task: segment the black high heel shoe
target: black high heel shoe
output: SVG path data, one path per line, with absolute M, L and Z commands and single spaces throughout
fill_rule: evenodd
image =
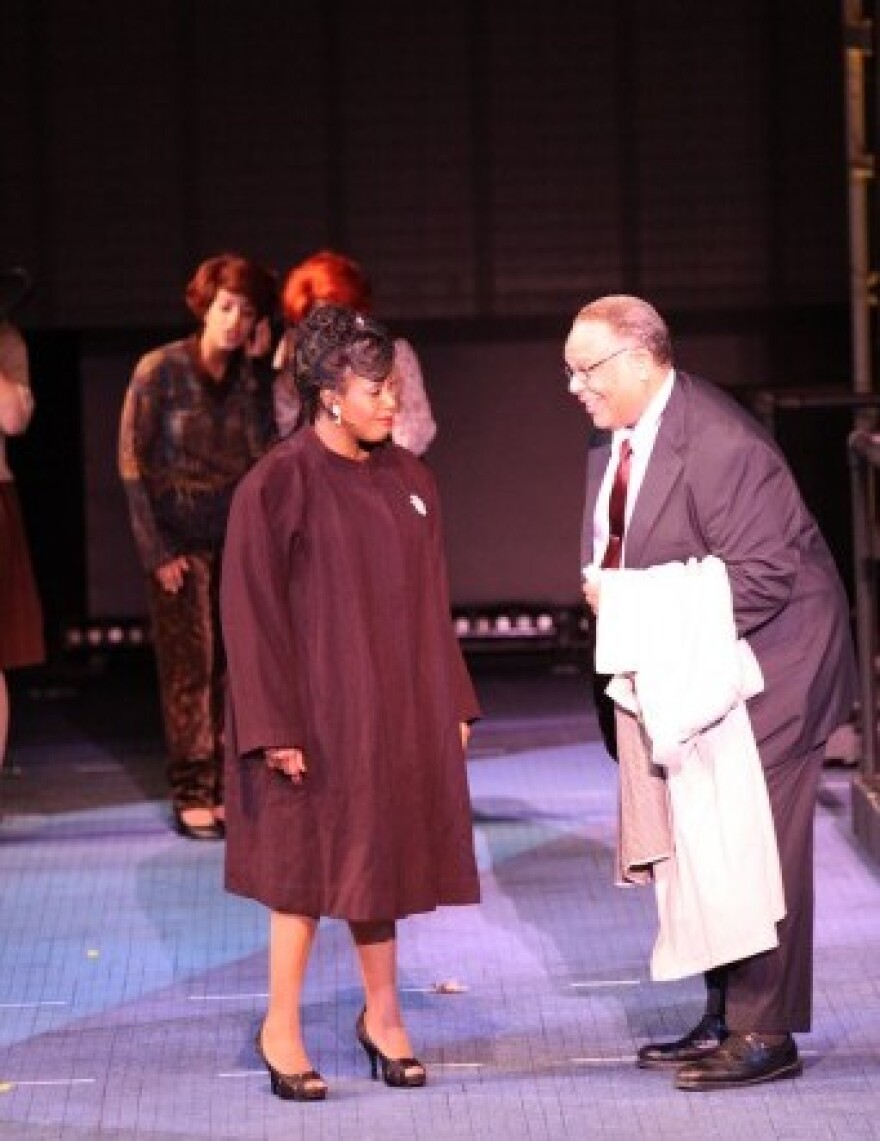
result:
M 426 1084 L 427 1077 L 424 1065 L 416 1057 L 390 1058 L 383 1053 L 367 1033 L 365 1022 L 366 1007 L 357 1018 L 356 1029 L 357 1039 L 369 1058 L 372 1080 L 378 1080 L 378 1071 L 381 1064 L 382 1078 L 387 1086 L 397 1088 L 412 1088 L 421 1087 Z
M 320 1074 L 314 1069 L 291 1075 L 282 1074 L 274 1068 L 265 1055 L 262 1045 L 262 1027 L 255 1038 L 256 1051 L 269 1073 L 272 1093 L 282 1099 L 300 1101 L 316 1101 L 325 1100 L 327 1093 L 327 1086 Z

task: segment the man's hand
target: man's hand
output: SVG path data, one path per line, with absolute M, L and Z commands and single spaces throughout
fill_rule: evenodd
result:
M 601 589 L 598 581 L 594 583 L 585 583 L 583 587 L 583 591 L 586 602 L 594 614 L 597 614 L 599 606 Z
M 582 587 L 585 599 L 587 604 L 595 615 L 598 611 L 601 589 L 601 580 L 599 567 L 591 564 L 582 569 Z

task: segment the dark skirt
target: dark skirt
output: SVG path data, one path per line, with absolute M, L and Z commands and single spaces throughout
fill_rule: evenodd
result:
M 0 670 L 41 664 L 45 657 L 41 606 L 36 587 L 18 499 L 14 484 L 9 481 L 0 481 Z

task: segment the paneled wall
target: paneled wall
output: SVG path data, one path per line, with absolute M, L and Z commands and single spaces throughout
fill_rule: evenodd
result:
M 444 489 L 454 596 L 462 602 L 509 598 L 573 600 L 585 424 L 560 387 L 560 348 L 573 312 L 589 296 L 623 289 L 651 297 L 671 319 L 682 364 L 734 387 L 847 384 L 849 374 L 847 248 L 840 12 L 832 0 L 467 0 L 343 0 L 5 0 L 0 41 L 0 92 L 5 113 L 0 184 L 0 264 L 28 266 L 37 286 L 20 318 L 37 356 L 38 423 L 13 451 L 52 617 L 78 610 L 105 614 L 138 605 L 140 593 L 112 458 L 119 399 L 134 359 L 154 338 L 184 331 L 183 284 L 199 259 L 222 249 L 241 249 L 282 270 L 322 245 L 333 245 L 361 259 L 373 274 L 379 311 L 411 336 L 420 350 L 442 431 L 430 455 Z M 837 469 L 845 460 L 836 438 L 820 460 Z M 51 520 L 60 509 L 65 519 L 63 547 Z M 821 506 L 830 518 L 841 518 L 837 500 Z M 796 456 L 801 467 L 819 462 L 812 452 Z
M 259 0 L 244 5 L 189 0 L 6 0 L 0 50 L 0 89 L 6 109 L 0 199 L 0 257 L 33 268 L 40 285 L 28 318 L 40 326 L 135 328 L 180 321 L 180 284 L 197 260 L 222 248 L 239 247 L 281 268 L 327 242 L 361 257 L 375 275 L 382 310 L 398 318 L 558 317 L 588 294 L 624 289 L 649 294 L 667 307 L 709 310 L 841 301 L 846 290 L 839 9 L 831 0 L 744 0 L 718 5 L 699 0 Z

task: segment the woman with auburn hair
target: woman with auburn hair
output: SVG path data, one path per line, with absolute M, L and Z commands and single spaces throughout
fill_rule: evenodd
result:
M 147 353 L 137 364 L 124 402 L 118 453 L 137 549 L 146 574 L 168 758 L 167 767 L 176 831 L 189 839 L 223 838 L 222 742 L 224 662 L 219 622 L 219 569 L 228 511 L 235 485 L 266 448 L 274 434 L 270 369 L 261 367 L 250 351 L 276 306 L 276 280 L 264 267 L 237 254 L 222 254 L 203 261 L 186 287 L 184 299 L 201 326 L 193 335 Z
M 316 305 L 331 304 L 343 306 L 364 314 L 370 314 L 373 308 L 372 289 L 368 276 L 356 261 L 334 251 L 322 250 L 309 257 L 289 271 L 281 292 L 281 304 L 284 317 L 290 327 L 289 336 L 283 339 L 276 360 L 281 369 L 276 389 L 276 412 L 280 435 L 285 436 L 293 429 L 300 412 L 299 396 L 285 363 L 292 359 L 292 346 L 298 325 Z M 395 421 L 392 440 L 417 455 L 423 454 L 433 440 L 437 429 L 425 388 L 418 357 L 408 340 L 397 337 L 394 342 L 394 367 L 400 382 L 400 405 Z

